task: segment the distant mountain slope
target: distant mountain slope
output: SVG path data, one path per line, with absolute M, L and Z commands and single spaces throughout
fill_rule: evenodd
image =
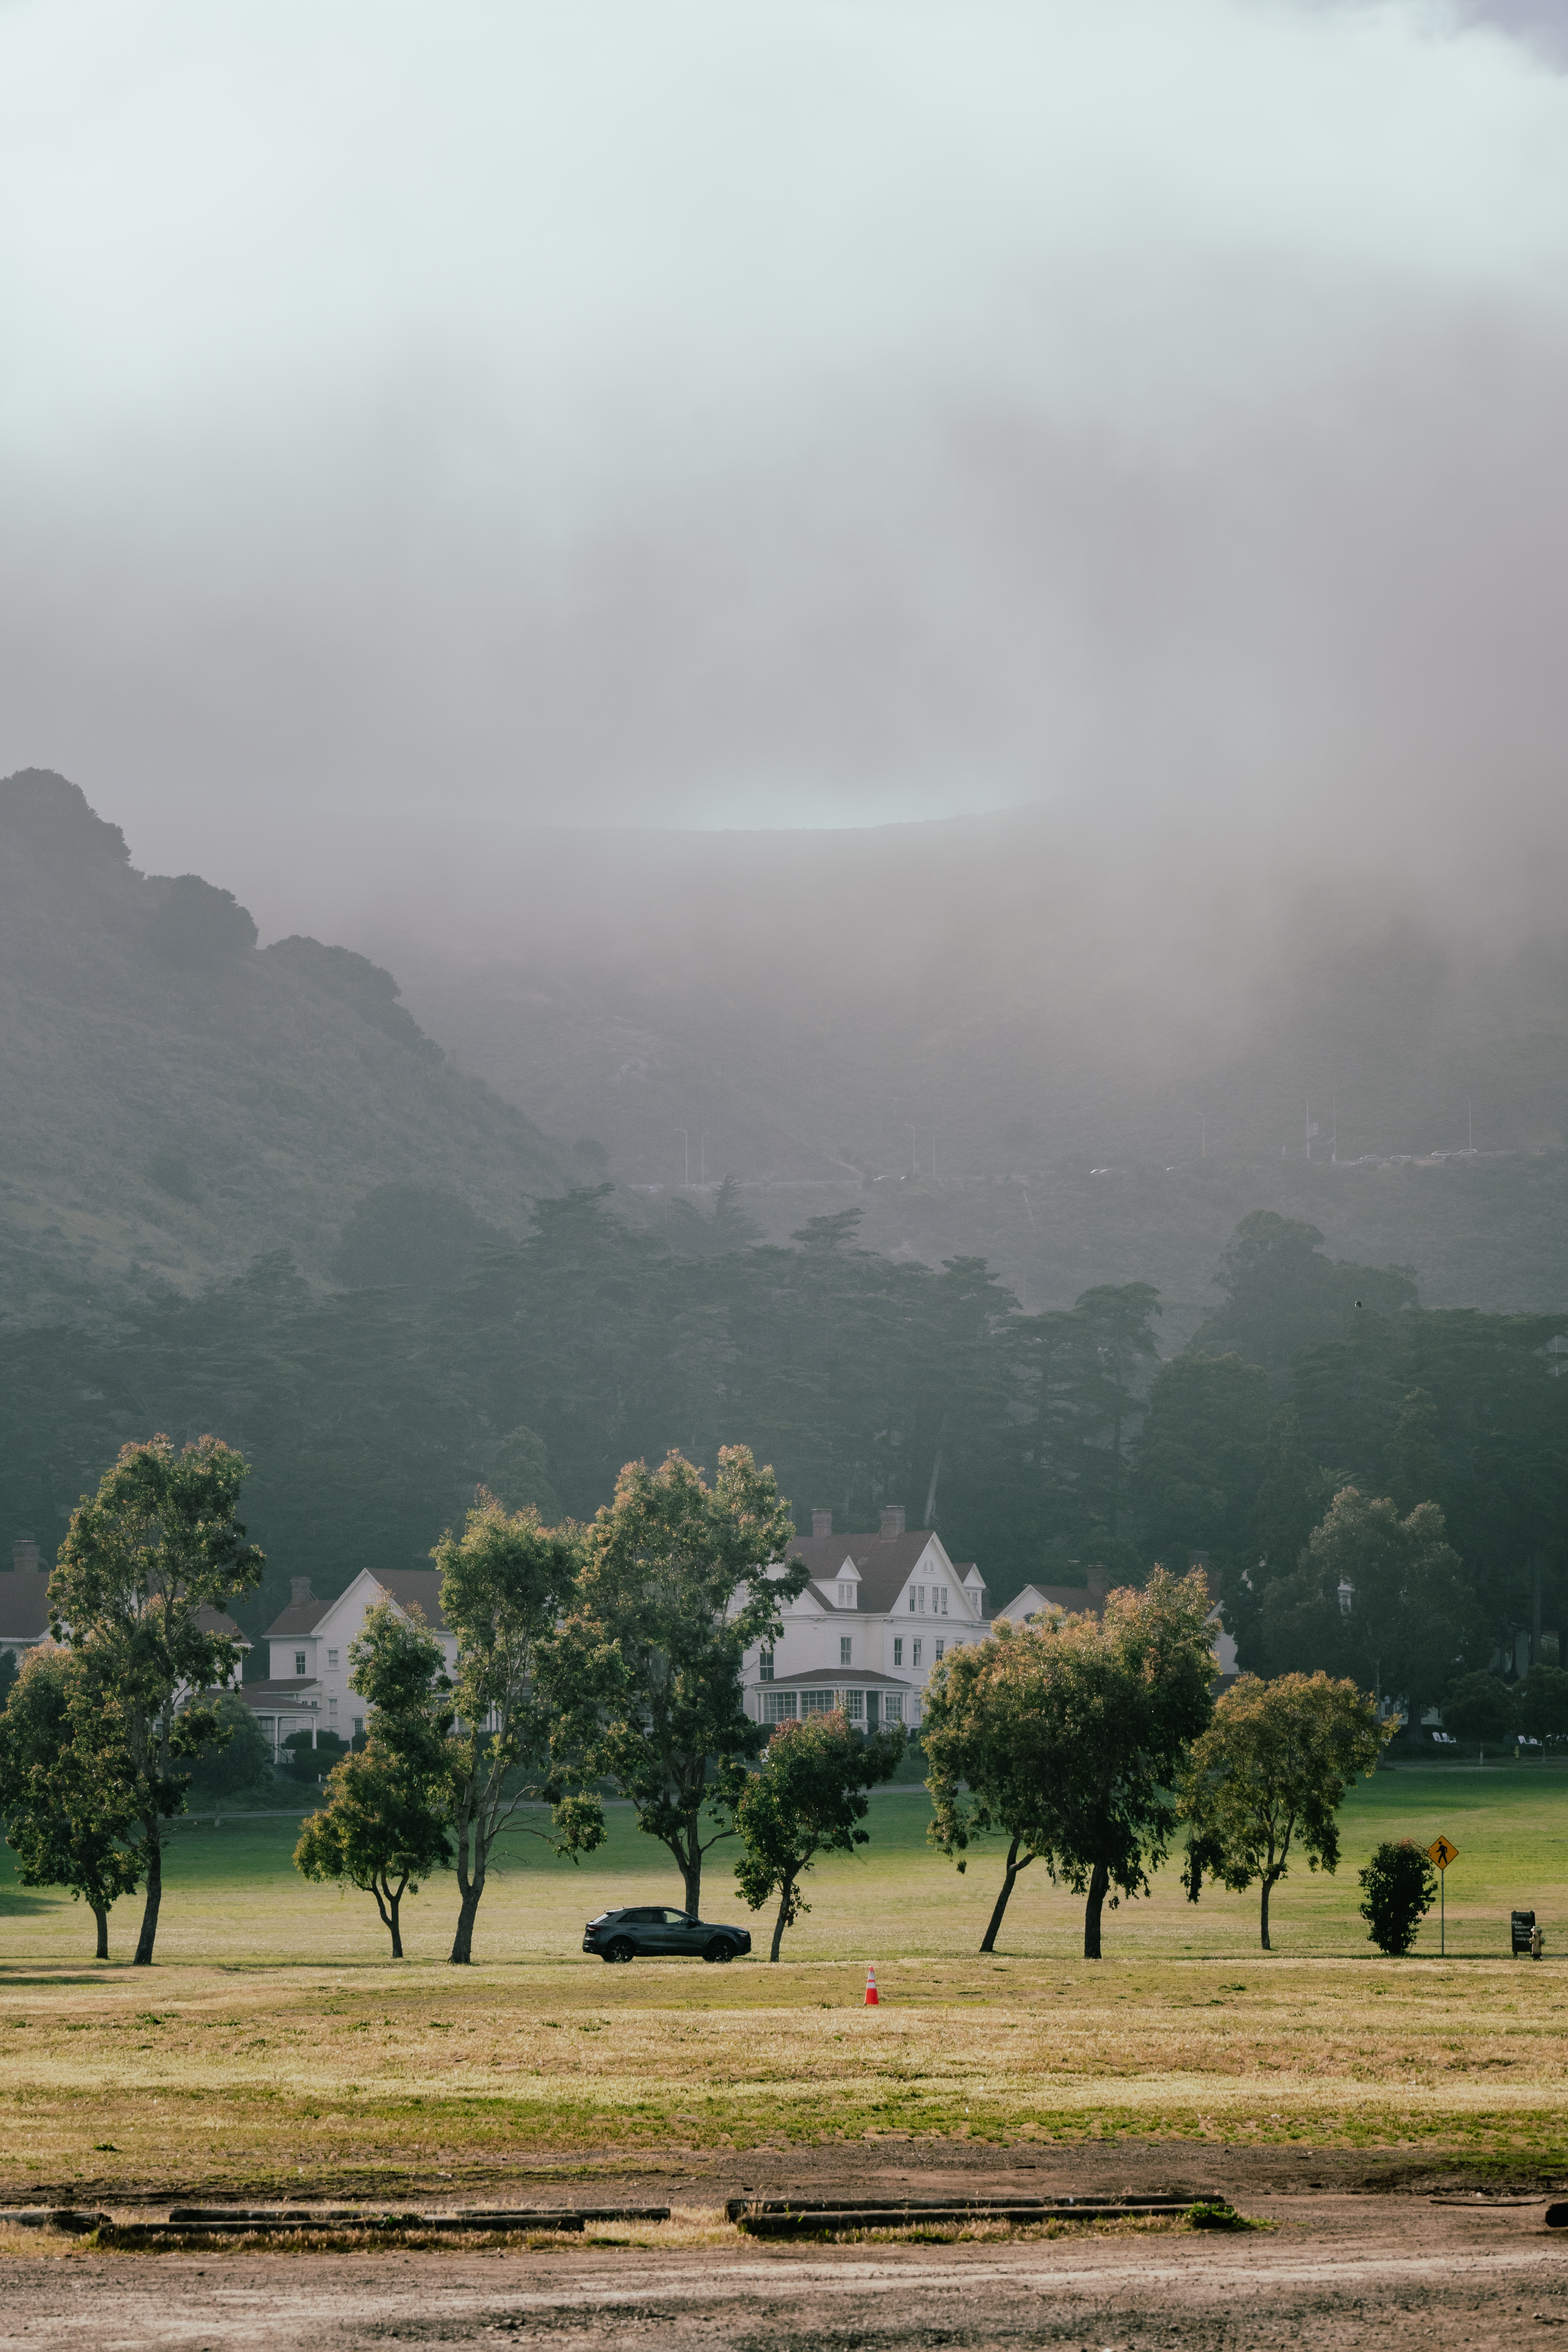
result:
M 386 1183 L 443 1186 L 490 1223 L 519 1229 L 532 1194 L 561 1189 L 556 1150 L 523 1114 L 455 1066 L 399 1003 L 396 982 L 362 956 L 298 937 L 258 950 L 254 922 L 229 894 L 193 876 L 153 878 L 133 869 L 120 829 L 96 816 L 79 788 L 47 771 L 26 770 L 0 782 L 0 1308 L 7 1318 L 82 1311 L 166 1280 L 183 1288 L 286 1244 L 309 1276 L 324 1276 L 342 1226 L 366 1193 Z
M 1310 861 L 1239 838 L 1117 837 L 1111 816 L 1087 831 L 1038 809 L 861 832 L 754 835 L 538 832 L 504 838 L 458 874 L 432 860 L 419 895 L 366 906 L 350 933 L 397 970 L 411 1004 L 494 1087 L 563 1139 L 599 1147 L 574 1163 L 618 1181 L 629 1209 L 681 1248 L 698 1180 L 739 1179 L 750 1221 L 781 1242 L 812 1215 L 858 1201 L 867 1246 L 926 1261 L 983 1253 L 1029 1306 L 1067 1305 L 1090 1284 L 1146 1278 L 1163 1293 L 1163 1346 L 1178 1347 L 1212 1312 L 1215 1261 L 1241 1217 L 1268 1207 L 1317 1226 L 1335 1258 L 1417 1267 L 1425 1303 L 1517 1308 L 1568 1306 L 1568 940 L 1555 908 L 1523 878 L 1478 908 L 1373 867 L 1330 842 Z

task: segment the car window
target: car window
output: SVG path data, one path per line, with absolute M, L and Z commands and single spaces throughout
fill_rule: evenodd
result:
M 626 1909 L 621 1916 L 626 1922 L 636 1924 L 652 1924 L 660 1921 L 663 1915 L 659 1910 L 647 1907 Z
M 688 1924 L 688 1915 L 680 1911 L 666 1909 L 659 1915 L 664 1924 L 670 1926 L 683 1926 Z

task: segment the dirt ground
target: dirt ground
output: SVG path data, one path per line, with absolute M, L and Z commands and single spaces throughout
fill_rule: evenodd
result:
M 589 2170 L 595 2198 L 668 2199 L 690 2213 L 742 2189 L 817 2190 L 1058 2193 L 1165 2188 L 1226 2196 L 1272 2228 L 1235 2237 L 1184 2232 L 941 2244 L 778 2244 L 730 2238 L 710 2244 L 569 2244 L 542 2252 L 248 2252 L 14 2254 L 0 2266 L 0 2352 L 79 2345 L 110 2352 L 351 2352 L 351 2348 L 535 2342 L 553 2352 L 635 2345 L 746 2352 L 1037 2346 L 1142 2352 L 1249 2352 L 1252 2347 L 1510 2347 L 1568 2322 L 1568 2232 L 1544 2229 L 1544 2183 L 1477 2194 L 1389 2155 L 1154 2147 L 973 2149 L 946 2146 L 822 2149 L 808 2167 L 798 2150 L 639 2165 L 635 2174 L 589 2165 L 531 2171 L 529 2200 L 569 2201 Z

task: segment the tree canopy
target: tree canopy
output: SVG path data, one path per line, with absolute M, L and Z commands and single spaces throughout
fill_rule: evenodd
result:
M 805 1588 L 806 1570 L 797 1560 L 782 1566 L 794 1526 L 770 1469 L 757 1467 L 747 1447 L 721 1448 L 713 1485 L 674 1452 L 653 1472 L 639 1461 L 622 1469 L 614 1497 L 588 1528 L 574 1604 L 550 1652 L 548 1695 L 590 1769 L 607 1778 L 634 1806 L 640 1829 L 666 1845 L 682 1874 L 687 1911 L 699 1916 L 703 1856 L 715 1842 L 731 1835 L 746 1764 L 760 1751 L 765 1734 L 745 1713 L 741 1671 L 745 1651 L 779 1635 L 784 1601 Z
M 1010 1872 L 1019 1845 L 1085 1899 L 1084 1957 L 1100 1958 L 1102 1908 L 1147 1892 L 1150 1870 L 1166 1853 L 1175 1819 L 1171 1789 L 1186 1750 L 1210 1722 L 1213 1672 L 1212 1601 L 1200 1570 L 1179 1579 L 1156 1569 L 1144 1591 L 1117 1590 L 1108 1596 L 1102 1619 L 1086 1612 L 1017 1632 L 1004 1620 L 989 1642 L 956 1652 L 935 1675 L 927 1711 L 937 1722 L 924 1742 L 932 1759 L 933 1838 L 945 1850 L 962 1852 L 973 1830 L 996 1826 L 1010 1833 Z
M 773 1730 L 759 1769 L 745 1780 L 735 1811 L 742 1853 L 736 1869 L 737 1883 L 751 1909 L 757 1910 L 775 1894 L 779 1896 L 769 1958 L 778 1962 L 784 1932 L 809 1907 L 800 1884 L 820 1853 L 849 1853 L 869 1839 L 861 1826 L 869 1807 L 866 1790 L 895 1772 L 907 1738 L 902 1725 L 868 1735 L 851 1728 L 843 1712 L 834 1711 L 780 1725 Z
M 152 1963 L 162 1896 L 162 1859 L 168 1820 L 184 1809 L 186 1780 L 179 1766 L 226 1737 L 225 1722 L 207 1695 L 226 1683 L 240 1661 L 233 1636 L 203 1621 L 258 1584 L 265 1563 L 235 1514 L 247 1465 L 238 1453 L 207 1435 L 178 1450 L 162 1435 L 126 1448 L 72 1517 L 49 1587 L 50 1630 L 91 1668 L 68 1683 L 74 1748 L 97 1785 L 108 1818 L 133 1821 L 145 1902 L 134 1964 Z
M 1196 1901 L 1205 1866 L 1235 1892 L 1260 1885 L 1260 1948 L 1270 1950 L 1269 1904 L 1275 1885 L 1286 1875 L 1293 1848 L 1305 1853 L 1310 1868 L 1334 1872 L 1340 1854 L 1337 1811 L 1358 1777 L 1373 1772 L 1389 1734 L 1370 1695 L 1348 1681 L 1289 1674 L 1269 1683 L 1247 1675 L 1220 1696 L 1210 1727 L 1195 1740 L 1184 1767 L 1178 1811 L 1188 1824 L 1190 1895 Z

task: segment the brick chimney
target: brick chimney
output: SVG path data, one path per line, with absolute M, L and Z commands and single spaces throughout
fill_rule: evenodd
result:
M 12 1567 L 16 1573 L 37 1573 L 39 1570 L 39 1547 L 37 1541 L 28 1537 L 19 1537 L 14 1541 Z
M 833 1532 L 832 1519 L 833 1516 L 830 1509 L 814 1508 L 812 1512 L 812 1535 L 814 1538 L 830 1538 Z
M 882 1506 L 880 1519 L 880 1534 L 884 1537 L 900 1536 L 905 1532 L 906 1512 L 905 1507 L 900 1503 Z
M 315 1598 L 311 1590 L 311 1579 L 307 1575 L 291 1578 L 291 1606 L 298 1607 L 313 1602 Z

